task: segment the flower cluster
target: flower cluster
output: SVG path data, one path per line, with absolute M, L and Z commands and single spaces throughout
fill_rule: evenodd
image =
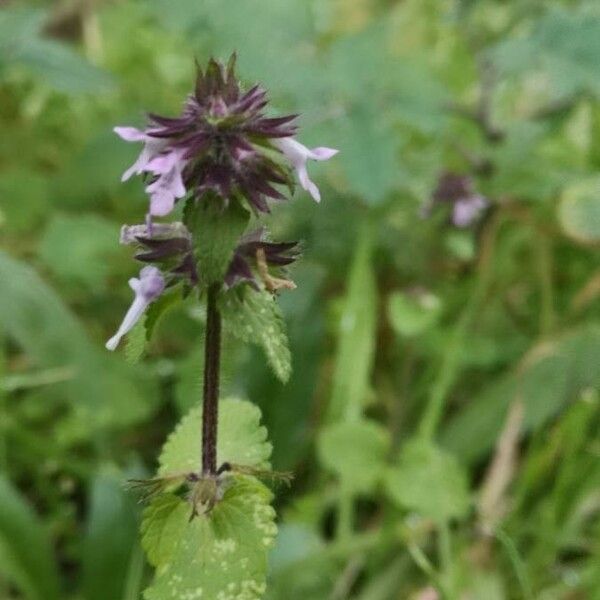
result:
M 448 172 L 441 175 L 438 181 L 437 186 L 428 205 L 424 206 L 423 216 L 428 216 L 435 205 L 447 204 L 451 206 L 452 222 L 456 227 L 465 228 L 476 222 L 488 206 L 490 202 L 483 196 L 475 192 L 472 178 L 467 175 L 462 175 Z
M 115 132 L 125 141 L 143 143 L 143 149 L 136 162 L 122 174 L 124 181 L 137 174 L 146 178 L 149 206 L 145 225 L 123 226 L 120 242 L 138 246 L 137 260 L 153 265 L 142 268 L 139 279 L 129 281 L 136 297 L 117 333 L 105 346 L 112 350 L 163 290 L 183 280 L 187 291 L 203 280 L 194 255 L 194 239 L 183 223 L 153 223 L 151 218 L 167 216 L 179 201 L 199 203 L 208 198 L 219 198 L 225 211 L 231 201 L 239 202 L 256 215 L 269 212 L 269 202 L 286 199 L 282 189 L 293 189 L 293 172 L 302 187 L 318 202 L 320 198 L 319 190 L 307 173 L 307 160 L 324 161 L 335 155 L 337 150 L 324 147 L 309 149 L 296 140 L 296 115 L 269 117 L 264 113 L 268 103 L 266 91 L 256 84 L 245 92 L 235 77 L 235 54 L 226 67 L 211 58 L 205 71 L 198 67 L 195 89 L 187 98 L 179 117 L 166 117 L 150 113 L 148 126 L 142 130 L 132 127 L 116 127 Z M 234 252 L 223 281 L 224 290 L 246 282 L 257 290 L 261 285 L 271 291 L 294 286 L 288 279 L 280 277 L 283 268 L 296 258 L 299 249 L 295 242 L 275 243 L 267 240 L 264 228 L 242 237 Z

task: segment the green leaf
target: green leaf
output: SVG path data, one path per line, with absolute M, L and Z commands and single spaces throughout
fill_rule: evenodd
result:
M 147 555 L 149 563 L 156 567 L 168 563 L 175 552 L 178 542 L 185 534 L 189 517 L 190 507 L 181 502 L 180 498 L 171 494 L 163 494 L 152 501 L 144 511 L 141 527 L 142 541 L 143 548 Z M 181 518 L 182 513 L 185 513 L 186 518 Z
M 145 511 L 142 527 L 143 545 L 150 561 L 157 569 L 155 581 L 145 594 L 146 600 L 158 600 L 171 595 L 183 598 L 238 598 L 250 600 L 261 597 L 265 590 L 267 552 L 273 543 L 276 530 L 270 492 L 263 484 L 251 477 L 232 476 L 223 496 L 209 513 L 198 516 L 190 521 L 191 507 L 188 502 L 170 494 L 157 497 Z M 266 441 L 266 429 L 260 425 L 260 410 L 254 405 L 242 400 L 224 399 L 220 404 L 217 456 L 218 464 L 225 462 L 262 469 L 267 468 L 272 446 Z M 184 418 L 165 444 L 160 457 L 159 475 L 164 476 L 197 470 L 201 462 L 200 441 L 202 424 L 201 409 L 194 409 Z
M 461 518 L 466 515 L 470 504 L 467 475 L 452 455 L 428 442 L 416 439 L 406 443 L 402 449 L 397 465 L 388 469 L 386 477 L 386 486 L 390 498 L 400 506 L 440 522 L 453 518 Z
M 381 478 L 384 471 L 386 457 L 390 447 L 389 435 L 386 430 L 376 423 L 365 420 L 335 424 L 327 427 L 320 433 L 318 444 L 318 450 L 321 463 L 340 478 L 344 489 L 354 492 L 370 492 Z
M 562 409 L 585 388 L 600 385 L 600 372 L 597 367 L 600 357 L 600 328 L 593 326 L 572 331 L 552 341 L 534 346 L 515 369 L 490 383 L 478 394 L 474 395 L 464 409 L 456 414 L 443 431 L 442 443 L 463 461 L 472 463 L 491 450 L 504 423 L 508 408 L 515 399 L 520 398 L 525 406 L 523 432 L 537 430 Z
M 349 281 L 340 322 L 339 338 L 331 399 L 328 411 L 328 421 L 333 422 L 342 418 L 349 419 L 358 419 L 362 413 L 368 389 L 375 344 L 377 300 L 372 261 L 372 235 L 367 227 L 361 232 L 349 277 Z
M 135 325 L 132 330 L 128 333 L 126 338 L 125 355 L 127 362 L 131 364 L 134 364 L 140 361 L 144 354 L 146 347 L 147 335 L 145 324 L 148 316 L 144 315 Z
M 0 574 L 20 591 L 27 600 L 57 600 L 61 597 L 58 570 L 53 556 L 51 543 L 46 534 L 43 523 L 7 479 L 0 475 Z
M 53 40 L 43 39 L 32 39 L 25 47 L 21 48 L 16 57 L 17 61 L 39 77 L 45 84 L 58 91 L 69 93 L 94 93 L 110 91 L 114 83 L 109 74 L 93 65 L 66 45 Z
M 90 498 L 90 508 L 82 550 L 82 595 L 88 600 L 122 600 L 132 559 L 138 547 L 137 540 L 137 524 L 139 511 L 132 495 L 127 493 L 124 487 L 125 476 L 119 471 L 107 467 L 101 469 L 92 482 Z
M 234 251 L 248 223 L 250 213 L 236 200 L 232 201 L 225 208 L 221 199 L 217 197 L 207 197 L 201 202 L 189 201 L 186 206 L 184 216 L 184 222 L 193 235 L 194 245 L 194 252 L 202 280 L 207 286 L 216 283 L 221 283 L 233 256 Z
M 496 46 L 492 53 L 496 62 L 505 72 L 520 75 L 536 70 L 546 73 L 552 79 L 554 95 L 561 96 L 587 90 L 600 94 L 600 18 L 582 11 L 578 14 L 568 12 L 564 10 L 554 9 L 537 21 L 530 34 L 519 39 L 508 38 Z
M 269 364 L 278 378 L 284 383 L 288 381 L 291 373 L 291 355 L 289 349 L 284 320 L 275 297 L 265 290 L 257 291 L 246 285 L 242 290 L 234 289 L 220 297 L 220 309 L 222 313 L 225 328 L 233 335 L 245 342 L 257 344 L 263 348 Z
M 14 232 L 19 233 L 34 231 L 38 228 L 52 207 L 48 200 L 48 180 L 34 171 L 20 167 L 2 173 L 0 177 L 0 196 L 2 200 L 2 205 L 0 209 L 0 225 L 10 233 Z
M 152 379 L 147 372 L 136 371 L 105 351 L 100 341 L 93 345 L 83 327 L 54 291 L 45 284 L 33 269 L 0 252 L 0 279 L 3 283 L 0 299 L 0 324 L 9 337 L 15 340 L 35 365 L 41 367 L 62 367 L 72 369 L 75 375 L 64 383 L 56 384 L 56 389 L 69 400 L 74 414 L 81 424 L 91 429 L 114 425 L 127 425 L 145 418 L 152 409 L 156 395 Z
M 570 185 L 564 190 L 559 207 L 559 220 L 565 232 L 576 240 L 585 243 L 592 243 L 600 241 L 600 177 L 595 177 Z
M 440 314 L 441 304 L 439 298 L 432 294 L 427 293 L 416 296 L 411 296 L 402 292 L 395 292 L 391 294 L 388 303 L 388 313 L 392 327 L 400 336 L 411 337 L 416 336 L 421 334 L 435 324 Z
M 164 293 L 156 300 L 151 304 L 146 313 L 145 324 L 146 341 L 151 341 L 155 328 L 162 317 L 175 305 L 181 300 L 181 292 L 177 290 L 168 291 Z
M 219 415 L 217 457 L 218 466 L 224 462 L 263 469 L 268 468 L 271 446 L 267 439 L 267 431 L 260 423 L 260 410 L 251 402 L 230 398 L 219 401 Z M 164 476 L 182 473 L 197 472 L 201 461 L 201 449 L 202 413 L 201 406 L 193 409 L 184 417 L 165 443 L 159 461 L 159 475 Z
M 194 599 L 211 598 L 229 598 L 233 600 L 254 600 L 262 597 L 266 589 L 267 553 L 274 542 L 276 531 L 275 514 L 270 505 L 272 494 L 261 482 L 248 477 L 234 477 L 231 485 L 209 514 L 199 516 L 189 522 L 190 508 L 188 503 L 172 496 L 161 497 L 150 506 L 145 515 L 143 544 L 157 568 L 155 580 L 143 595 L 148 600 L 162 600 L 173 597 Z
M 49 223 L 41 239 L 40 254 L 46 265 L 64 282 L 84 286 L 91 290 L 104 288 L 109 268 L 107 258 L 118 251 L 118 231 L 114 225 L 101 217 L 92 214 L 82 215 L 67 215 L 55 214 Z
M 106 72 L 94 66 L 63 43 L 41 37 L 42 28 L 47 17 L 47 11 L 24 8 L 3 9 L 0 15 L 0 63 L 4 62 L 21 65 L 40 78 L 43 82 L 56 90 L 72 93 L 107 91 L 112 85 L 112 79 Z

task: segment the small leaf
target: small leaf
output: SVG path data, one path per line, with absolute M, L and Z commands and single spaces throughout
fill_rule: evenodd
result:
M 275 515 L 270 503 L 272 496 L 268 488 L 253 478 L 236 476 L 222 498 L 209 514 L 198 516 L 189 522 L 190 506 L 186 501 L 170 495 L 155 500 L 146 511 L 143 527 L 144 535 L 143 543 L 150 559 L 157 568 L 155 580 L 143 595 L 147 600 L 163 600 L 167 598 L 211 599 L 254 600 L 262 597 L 266 589 L 267 554 L 274 542 L 276 532 Z
M 248 223 L 250 213 L 236 200 L 232 201 L 225 208 L 220 198 L 205 198 L 201 203 L 187 203 L 184 213 L 184 222 L 193 235 L 195 245 L 194 253 L 202 281 L 208 285 L 222 282 L 236 246 Z
M 289 349 L 284 320 L 279 307 L 274 296 L 266 291 L 256 291 L 247 286 L 241 291 L 235 289 L 221 296 L 220 308 L 224 319 L 224 324 L 228 331 L 243 341 L 256 344 L 262 346 L 268 361 L 275 374 L 283 383 L 287 382 L 291 374 L 291 355 Z
M 387 471 L 387 489 L 391 499 L 402 507 L 438 521 L 464 517 L 469 509 L 469 493 L 466 473 L 452 455 L 425 441 L 415 440 L 409 442 L 403 447 L 398 464 Z
M 585 243 L 600 242 L 600 176 L 570 185 L 564 190 L 559 207 L 559 219 L 565 232 L 578 241 Z
M 147 319 L 147 315 L 144 315 L 127 335 L 126 340 L 125 353 L 126 361 L 131 364 L 139 362 L 145 352 L 147 335 L 145 323 Z
M 338 475 L 345 489 L 358 492 L 369 492 L 380 479 L 384 471 L 386 455 L 389 449 L 390 441 L 386 430 L 376 423 L 364 420 L 354 422 L 342 423 L 329 426 L 321 432 L 318 445 L 319 457 L 324 466 Z
M 434 325 L 439 315 L 441 306 L 439 298 L 432 294 L 427 293 L 416 296 L 411 296 L 402 292 L 394 292 L 390 297 L 388 304 L 388 312 L 391 324 L 394 330 L 401 336 L 410 337 L 416 336 L 422 333 Z
M 272 445 L 267 441 L 267 431 L 260 423 L 260 409 L 251 402 L 229 398 L 219 401 L 219 416 L 217 458 L 218 466 L 224 462 L 263 469 L 268 468 Z M 164 476 L 178 473 L 197 472 L 201 463 L 201 449 L 200 438 L 202 427 L 202 411 L 200 406 L 190 411 L 182 420 L 164 445 L 159 461 L 159 475 Z
M 146 341 L 150 342 L 157 324 L 166 312 L 181 300 L 181 294 L 177 289 L 169 292 L 164 293 L 156 300 L 151 304 L 146 313 L 145 326 Z
M 105 281 L 109 268 L 105 258 L 118 252 L 117 241 L 118 237 L 117 228 L 110 222 L 96 215 L 91 214 L 75 215 L 67 215 L 55 214 L 50 221 L 42 237 L 40 249 L 40 256 L 52 271 L 62 282 L 82 285 L 92 290 L 105 287 Z

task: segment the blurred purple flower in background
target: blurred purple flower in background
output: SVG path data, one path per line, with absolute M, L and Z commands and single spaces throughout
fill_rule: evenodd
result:
M 465 228 L 475 223 L 489 206 L 489 201 L 482 195 L 475 192 L 473 179 L 469 176 L 450 172 L 446 172 L 439 177 L 436 189 L 433 193 L 431 199 L 422 209 L 422 216 L 427 219 L 436 205 L 449 204 L 451 208 L 451 220 L 456 227 Z

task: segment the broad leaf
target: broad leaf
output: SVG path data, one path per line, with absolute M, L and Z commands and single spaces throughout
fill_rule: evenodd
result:
M 144 535 L 143 543 L 149 557 L 157 568 L 155 580 L 143 595 L 147 600 L 163 600 L 167 598 L 230 598 L 234 600 L 254 600 L 262 597 L 266 589 L 267 554 L 274 542 L 276 531 L 275 514 L 269 503 L 273 497 L 267 487 L 253 478 L 236 476 L 222 498 L 209 513 L 190 520 L 190 507 L 187 502 L 173 496 L 160 497 L 147 510 L 143 527 Z
M 260 423 L 260 410 L 251 402 L 229 398 L 219 401 L 219 420 L 217 454 L 218 466 L 224 462 L 263 469 L 268 467 L 268 462 L 271 452 L 271 446 L 267 439 L 267 431 Z M 201 463 L 201 453 L 202 409 L 198 407 L 190 411 L 182 420 L 165 444 L 159 460 L 160 464 L 159 474 L 163 476 L 196 471 Z
M 324 467 L 337 474 L 341 481 L 344 489 L 355 492 L 366 492 L 371 491 L 375 484 L 379 482 L 384 472 L 385 462 L 390 445 L 389 435 L 385 429 L 374 422 L 362 420 L 360 421 L 330 425 L 321 432 L 318 442 L 318 450 L 320 459 Z
M 157 569 L 155 580 L 145 594 L 146 600 L 160 600 L 165 597 L 210 598 L 226 597 L 253 600 L 263 596 L 266 584 L 267 554 L 274 541 L 276 530 L 270 492 L 262 483 L 251 477 L 234 475 L 227 481 L 224 495 L 207 514 L 199 515 L 190 521 L 191 505 L 184 499 L 168 494 L 156 498 L 145 511 L 142 527 L 143 545 L 150 561 Z M 260 410 L 249 402 L 231 399 L 221 400 L 217 451 L 219 464 L 225 461 L 239 465 L 267 469 L 271 446 L 266 440 L 266 429 L 260 425 Z M 159 476 L 197 470 L 200 463 L 201 411 L 195 408 L 185 417 L 166 443 L 160 458 Z
M 466 473 L 452 455 L 428 442 L 420 440 L 414 440 L 405 444 L 401 451 L 398 464 L 387 471 L 386 484 L 390 498 L 400 506 L 437 521 L 443 521 L 453 518 L 461 518 L 466 515 L 470 503 Z

